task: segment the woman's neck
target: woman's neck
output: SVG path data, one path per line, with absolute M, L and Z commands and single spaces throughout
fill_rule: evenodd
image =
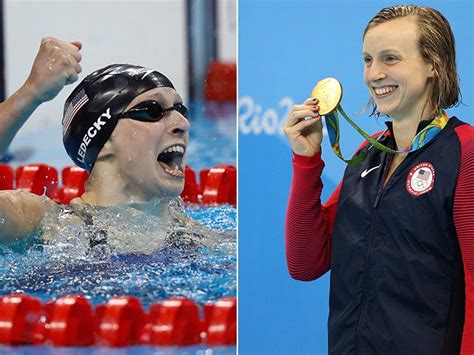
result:
M 392 126 L 394 137 L 398 150 L 402 150 L 406 149 L 410 147 L 415 136 L 416 136 L 419 125 L 423 120 L 431 120 L 431 116 L 429 113 L 433 111 L 428 107 L 430 105 L 422 105 L 425 107 L 422 107 L 409 114 L 397 116 L 392 116 Z
M 420 121 L 418 120 L 402 120 L 392 119 L 392 127 L 395 141 L 397 146 L 397 150 L 403 150 L 408 148 L 412 143 L 413 139 L 417 133 L 417 131 Z
M 73 200 L 72 203 L 85 203 L 94 206 L 110 206 L 132 204 L 142 204 L 147 205 L 152 204 L 153 213 L 157 215 L 164 215 L 171 199 L 170 197 L 158 199 L 152 199 L 143 191 L 138 188 L 133 188 L 118 174 L 108 170 L 94 168 L 85 184 L 85 192 L 81 197 Z

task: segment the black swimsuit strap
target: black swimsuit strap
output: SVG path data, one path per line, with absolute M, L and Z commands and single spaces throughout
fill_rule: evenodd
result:
M 73 214 L 80 218 L 87 226 L 94 227 L 93 219 L 93 215 L 89 212 L 83 209 L 75 208 L 74 205 L 66 206 L 66 211 L 71 214 Z M 96 230 L 92 233 L 90 233 L 89 242 L 89 246 L 91 249 L 99 245 L 103 245 L 107 244 L 107 232 L 102 229 L 95 228 Z

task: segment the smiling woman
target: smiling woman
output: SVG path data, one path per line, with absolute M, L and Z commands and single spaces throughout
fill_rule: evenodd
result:
M 434 68 L 432 62 L 425 62 L 419 51 L 417 40 L 406 40 L 413 37 L 413 33 L 417 33 L 417 23 L 413 17 L 405 17 L 382 23 L 368 31 L 365 37 L 363 52 L 365 65 L 364 72 L 364 77 L 366 84 L 371 91 L 379 111 L 397 120 L 410 119 L 410 116 L 416 116 L 410 120 L 423 119 L 423 110 L 427 105 L 434 74 Z M 432 111 L 432 107 L 427 109 L 428 113 Z
M 474 188 L 472 183 L 474 160 L 474 128 L 457 118 L 448 116 L 444 111 L 459 102 L 460 91 L 455 61 L 454 37 L 449 24 L 442 14 L 435 9 L 413 5 L 384 7 L 368 24 L 363 37 L 364 78 L 374 105 L 374 114 L 391 117 L 387 131 L 380 136 L 379 142 L 392 149 L 392 153 L 376 149 L 365 141 L 358 150 L 367 156 L 362 162 L 347 166 L 342 181 L 325 204 L 321 204 L 323 162 L 321 158 L 322 126 L 317 97 L 294 107 L 285 124 L 285 131 L 293 152 L 293 179 L 286 219 L 287 268 L 293 278 L 305 281 L 317 279 L 331 269 L 329 328 L 329 354 L 410 354 L 419 353 L 442 354 L 472 354 L 474 350 L 473 275 Z

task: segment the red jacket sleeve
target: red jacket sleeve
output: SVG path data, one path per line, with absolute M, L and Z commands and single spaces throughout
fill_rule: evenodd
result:
M 293 177 L 287 210 L 285 231 L 286 241 L 286 252 L 287 264 L 290 275 L 295 279 L 303 281 L 311 281 L 321 276 L 330 269 L 332 249 L 332 236 L 334 228 L 334 223 L 342 182 L 336 188 L 326 203 L 322 206 L 320 198 L 323 186 L 321 176 L 324 165 L 320 152 L 311 157 L 300 156 L 294 153 L 293 164 Z M 366 146 L 369 142 L 367 140 L 362 143 L 357 152 Z M 382 132 L 377 132 L 372 137 L 379 137 Z
M 323 185 L 321 179 L 324 163 L 321 159 L 321 152 L 312 157 L 299 156 L 295 154 L 293 160 L 293 177 L 287 210 L 285 231 L 286 239 L 286 252 L 287 264 L 290 275 L 297 280 L 310 281 L 320 277 L 330 269 L 331 259 L 333 222 L 335 217 L 341 184 L 336 189 L 325 205 L 321 204 L 320 198 Z
M 465 355 L 474 353 L 474 251 L 474 127 L 468 126 L 460 126 L 456 130 L 461 142 L 461 163 L 459 169 L 458 178 L 454 196 L 454 222 L 460 246 L 464 266 L 465 282 L 465 319 L 461 350 L 461 354 Z

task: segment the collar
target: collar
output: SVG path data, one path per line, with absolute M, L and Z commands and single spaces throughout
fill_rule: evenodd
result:
M 423 120 L 421 121 L 420 121 L 415 135 L 417 134 L 423 129 L 430 124 L 433 120 Z M 394 137 L 393 128 L 393 122 L 391 121 L 386 121 L 385 124 L 386 125 L 388 130 L 389 130 L 390 136 Z

